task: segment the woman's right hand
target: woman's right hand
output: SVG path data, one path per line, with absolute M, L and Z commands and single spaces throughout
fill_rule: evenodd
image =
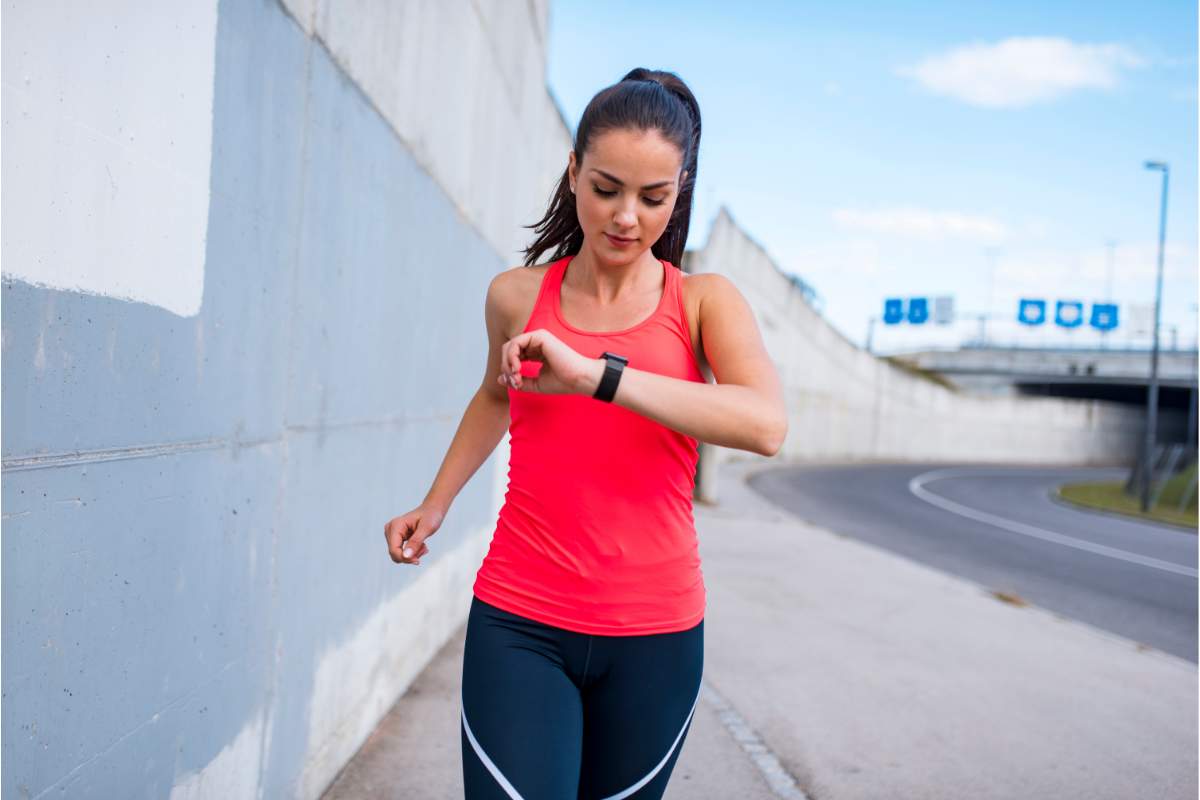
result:
M 423 504 L 414 509 L 389 521 L 385 526 L 385 534 L 389 555 L 395 563 L 420 564 L 420 557 L 429 552 L 425 540 L 438 530 L 446 514 L 443 509 Z M 407 549 L 410 555 L 403 553 Z

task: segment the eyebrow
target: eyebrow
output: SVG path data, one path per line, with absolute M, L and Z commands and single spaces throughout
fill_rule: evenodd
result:
M 610 174 L 599 169 L 593 168 L 593 171 L 598 173 L 605 178 L 621 186 L 625 185 L 621 180 Z M 670 185 L 674 182 L 668 180 L 642 186 L 642 190 L 650 190 Z

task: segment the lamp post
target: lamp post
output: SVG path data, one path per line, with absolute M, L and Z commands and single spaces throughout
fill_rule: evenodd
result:
M 1143 455 L 1143 463 L 1141 487 L 1141 509 L 1144 514 L 1150 511 L 1150 494 L 1153 465 L 1152 461 L 1156 435 L 1158 395 L 1159 391 L 1157 374 L 1158 358 L 1158 333 L 1160 314 L 1162 277 L 1163 267 L 1169 168 L 1165 162 L 1145 161 L 1144 168 L 1152 170 L 1162 170 L 1162 183 L 1160 213 L 1160 223 L 1155 296 L 1150 378 L 1148 388 L 1147 413 L 1147 423 Z
M 1114 251 L 1117 243 L 1109 239 L 1106 243 L 1108 253 L 1106 271 L 1106 278 L 1105 301 L 1112 304 L 1112 291 L 1114 260 Z M 1104 348 L 1110 329 L 1101 329 L 1101 347 Z

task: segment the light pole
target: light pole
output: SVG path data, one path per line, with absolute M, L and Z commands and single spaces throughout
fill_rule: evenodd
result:
M 1154 313 L 1152 353 L 1147 405 L 1147 423 L 1143 456 L 1143 463 L 1141 489 L 1141 511 L 1148 514 L 1150 506 L 1150 494 L 1153 465 L 1152 461 L 1156 435 L 1158 395 L 1159 391 L 1157 374 L 1158 358 L 1158 333 L 1160 314 L 1161 292 L 1164 252 L 1169 168 L 1166 162 L 1146 161 L 1144 167 L 1151 170 L 1162 170 L 1162 186 L 1160 212 L 1160 227 L 1158 251 Z
M 980 330 L 981 346 L 986 346 L 986 325 L 985 320 L 991 316 L 992 312 L 996 255 L 999 249 L 993 246 L 984 248 L 988 263 L 988 278 L 987 301 L 985 312 L 980 318 Z
M 1112 291 L 1114 260 L 1114 252 L 1117 242 L 1110 240 L 1106 242 L 1108 254 L 1106 273 L 1106 280 L 1105 299 L 1107 303 L 1112 303 Z M 1103 348 L 1107 342 L 1107 336 L 1111 330 L 1104 328 L 1101 332 L 1101 347 Z

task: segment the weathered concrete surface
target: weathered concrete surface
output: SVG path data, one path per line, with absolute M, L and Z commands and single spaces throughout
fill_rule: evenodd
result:
M 420 571 L 390 562 L 382 534 L 384 522 L 421 502 L 486 363 L 483 299 L 490 277 L 513 264 L 522 224 L 546 198 L 550 165 L 562 167 L 568 133 L 543 81 L 545 3 L 301 3 L 317 27 L 307 29 L 277 0 L 207 0 L 185 14 L 172 4 L 135 3 L 123 10 L 22 1 L 5 6 L 4 129 L 17 131 L 4 155 L 4 198 L 27 199 L 16 226 L 4 226 L 3 796 L 316 797 L 467 614 L 465 595 L 490 537 L 503 487 L 504 445 L 462 490 Z M 61 200 L 59 211 L 45 211 L 45 196 Z

